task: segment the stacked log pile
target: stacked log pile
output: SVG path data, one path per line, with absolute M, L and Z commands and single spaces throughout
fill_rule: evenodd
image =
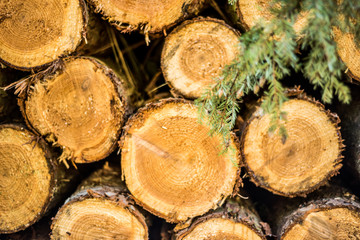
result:
M 259 97 L 251 96 L 240 116 L 243 121 L 234 130 L 228 143 L 228 151 L 223 152 L 221 135 L 210 135 L 207 115 L 199 122 L 198 108 L 192 101 L 200 96 L 206 87 L 215 83 L 225 66 L 233 61 L 239 53 L 239 36 L 254 25 L 260 15 L 268 20 L 273 17 L 268 10 L 269 4 L 259 0 L 249 1 L 239 0 L 232 8 L 220 1 L 214 1 L 209 8 L 204 0 L 141 1 L 67 0 L 56 1 L 22 0 L 0 1 L 0 177 L 0 239 L 161 239 L 165 240 L 196 239 L 360 239 L 360 96 L 360 89 L 354 82 L 359 81 L 360 55 L 353 38 L 334 28 L 334 37 L 339 45 L 339 56 L 348 68 L 345 73 L 354 81 L 350 84 L 354 101 L 348 107 L 341 104 L 325 105 L 298 88 L 288 90 L 289 101 L 284 104 L 282 110 L 286 112 L 287 141 L 277 134 L 269 134 L 270 118 L 259 106 Z M 306 12 L 297 19 L 296 30 L 305 24 Z M 293 74 L 291 87 L 301 83 L 302 76 Z M 341 187 L 333 183 L 333 179 L 341 181 Z

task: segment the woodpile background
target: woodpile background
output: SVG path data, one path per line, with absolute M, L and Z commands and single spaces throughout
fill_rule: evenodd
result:
M 246 96 L 229 144 L 229 152 L 222 153 L 220 136 L 208 134 L 209 126 L 199 123 L 197 108 L 193 102 L 236 55 L 240 35 L 249 29 L 260 15 L 270 20 L 271 12 L 261 11 L 245 0 L 232 7 L 222 0 L 204 0 L 138 1 L 105 1 L 101 0 L 21 1 L 0 1 L 0 120 L 0 239 L 255 239 L 360 239 L 360 90 L 359 84 L 360 51 L 348 36 L 334 29 L 335 39 L 342 48 L 338 55 L 348 67 L 342 78 L 351 87 L 352 101 L 348 106 L 337 102 L 325 106 L 319 101 L 321 93 L 315 90 L 301 74 L 294 72 L 283 81 L 290 99 L 284 106 L 287 116 L 288 139 L 284 141 L 280 136 L 268 134 L 269 118 L 259 107 L 259 94 Z M 303 26 L 306 12 L 296 24 L 297 28 Z M 264 1 L 252 1 L 265 8 Z M 304 51 L 299 57 L 307 57 Z

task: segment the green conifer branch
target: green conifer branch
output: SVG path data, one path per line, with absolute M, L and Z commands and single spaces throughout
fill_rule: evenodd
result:
M 304 4 L 309 13 L 308 22 L 307 26 L 302 31 L 303 36 L 302 48 L 304 49 L 310 46 L 311 50 L 308 57 L 302 67 L 304 76 L 308 78 L 315 88 L 320 87 L 322 90 L 322 101 L 325 103 L 331 103 L 334 95 L 338 96 L 340 101 L 346 103 L 350 103 L 350 91 L 348 87 L 338 79 L 341 79 L 341 74 L 345 67 L 338 57 L 336 50 L 336 44 L 332 37 L 332 27 L 336 25 L 339 21 L 338 19 L 336 2 L 330 1 L 317 1 L 307 0 Z
M 223 142 L 228 146 L 231 131 L 234 126 L 243 96 L 251 92 L 257 93 L 260 87 L 267 87 L 263 97 L 261 107 L 270 117 L 271 122 L 269 132 L 273 132 L 278 129 L 283 141 L 286 141 L 287 134 L 284 124 L 286 120 L 286 113 L 281 111 L 283 103 L 288 100 L 280 80 L 291 73 L 291 69 L 297 70 L 301 69 L 304 75 L 314 86 L 322 89 L 322 101 L 329 104 L 336 95 L 341 102 L 350 103 L 350 89 L 339 80 L 344 66 L 337 56 L 335 43 L 332 37 L 332 28 L 336 26 L 354 34 L 358 40 L 360 15 L 360 0 L 345 0 L 338 6 L 336 0 L 275 0 L 282 5 L 280 9 L 273 9 L 274 14 L 278 16 L 267 24 L 260 20 L 254 27 L 240 37 L 239 54 L 233 62 L 225 67 L 220 77 L 216 79 L 216 84 L 205 90 L 203 95 L 195 101 L 199 108 L 200 120 L 204 119 L 205 114 L 209 116 L 209 123 L 211 127 L 211 134 L 220 134 L 223 138 Z M 309 17 L 307 23 L 302 32 L 303 38 L 301 45 L 302 49 L 311 48 L 310 52 L 304 63 L 300 62 L 295 54 L 297 45 L 293 24 L 300 11 L 309 11 Z M 229 4 L 234 4 L 237 0 L 229 0 Z M 340 21 L 341 17 L 345 21 Z
M 289 74 L 291 67 L 295 68 L 298 60 L 295 54 L 296 43 L 294 31 L 290 23 L 285 20 L 277 20 L 269 24 L 260 24 L 253 28 L 248 32 L 240 37 L 240 42 L 239 49 L 240 53 L 237 59 L 225 68 L 221 77 L 217 79 L 217 83 L 211 88 L 207 89 L 203 95 L 196 102 L 200 111 L 200 119 L 203 119 L 205 114 L 208 114 L 211 126 L 211 134 L 218 133 L 223 136 L 223 140 L 228 146 L 230 130 L 234 127 L 242 96 L 251 92 L 257 92 L 259 88 L 267 84 L 269 87 L 265 93 L 265 97 L 262 106 L 266 113 L 271 114 L 271 122 L 273 127 L 269 130 L 274 131 L 279 124 L 279 119 L 285 114 L 281 112 L 281 106 L 287 99 L 282 86 L 278 80 Z M 286 136 L 286 130 L 281 123 L 281 134 Z

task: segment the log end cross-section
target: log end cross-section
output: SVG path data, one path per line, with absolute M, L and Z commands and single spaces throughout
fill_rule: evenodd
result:
M 324 239 L 360 239 L 360 204 L 357 202 L 342 198 L 334 198 L 332 199 L 324 199 L 311 202 L 293 212 L 291 215 L 287 216 L 286 221 L 279 234 L 279 239 L 286 240 Z
M 27 70 L 51 63 L 59 57 L 74 52 L 76 48 L 80 43 L 86 26 L 86 18 L 83 0 L 51 0 L 47 1 L 37 0 L 28 1 L 18 0 L 0 1 L 0 60 L 13 67 L 23 70 Z
M 60 209 L 54 218 L 51 228 L 52 229 L 51 238 L 55 240 L 70 239 L 101 239 L 148 240 L 148 230 L 147 223 L 149 222 L 140 211 L 126 191 L 124 184 L 121 180 L 120 169 L 110 167 L 107 163 L 103 168 L 98 170 L 93 173 L 79 185 L 77 190 L 65 203 Z
M 165 1 L 153 0 L 140 0 L 136 1 L 122 0 L 88 0 L 94 7 L 96 12 L 99 12 L 114 25 L 121 30 L 128 31 L 132 31 L 136 29 L 142 30 L 145 33 L 149 32 L 152 33 L 160 32 L 174 25 L 174 24 L 190 15 L 198 13 L 199 10 L 203 4 L 204 0 L 169 0 Z
M 120 133 L 127 107 L 127 98 L 125 94 L 125 90 L 120 80 L 110 69 L 93 59 L 84 58 L 69 58 L 65 59 L 63 68 L 58 71 L 54 74 L 36 82 L 26 98 L 21 105 L 23 109 L 23 113 L 29 124 L 39 133 L 63 149 L 63 157 L 74 159 L 78 163 L 90 162 L 100 160 L 109 155 L 114 149 Z
M 221 240 L 225 239 L 232 240 L 238 239 L 255 240 L 265 240 L 267 234 L 270 234 L 268 224 L 262 221 L 253 207 L 253 204 L 248 200 L 237 198 L 228 199 L 226 203 L 221 207 L 214 211 L 206 214 L 193 220 L 190 226 L 177 231 L 175 228 L 172 236 L 172 240 L 188 240 L 192 239 L 201 240 L 205 240 L 209 239 L 216 240 Z M 268 229 L 268 233 L 265 227 L 265 225 Z
M 53 194 L 54 178 L 53 167 L 46 155 L 46 151 L 43 145 L 34 141 L 35 137 L 33 134 L 21 127 L 12 125 L 1 125 L 0 128 L 0 233 L 10 233 L 25 229 L 43 216 L 48 206 Z
M 180 222 L 202 214 L 213 208 L 226 197 L 232 194 L 239 176 L 238 171 L 239 156 L 234 138 L 230 144 L 231 149 L 225 154 L 221 154 L 221 138 L 217 136 L 209 137 L 209 126 L 199 124 L 197 109 L 192 103 L 182 100 L 167 99 L 157 103 L 148 105 L 132 117 L 125 128 L 125 133 L 122 139 L 122 158 L 121 163 L 123 176 L 130 191 L 139 204 L 149 211 L 169 222 Z
M 198 19 L 186 21 L 167 36 L 162 53 L 161 64 L 164 76 L 170 86 L 176 95 L 181 95 L 192 99 L 200 97 L 205 88 L 216 83 L 216 78 L 220 76 L 225 66 L 231 63 L 239 53 L 239 33 L 234 29 L 229 26 L 222 21 L 209 18 Z
M 254 26 L 255 26 L 258 21 L 264 21 L 269 22 L 276 16 L 272 13 L 271 8 L 277 9 L 281 7 L 280 3 L 275 3 L 269 0 L 238 0 L 236 3 L 236 13 L 238 17 L 240 23 L 244 29 L 248 30 Z M 293 27 L 297 35 L 300 37 L 301 32 L 307 23 L 308 12 L 300 12 L 300 13 L 295 22 Z
M 107 240 L 116 239 L 143 240 L 148 240 L 148 235 L 147 228 L 144 217 L 131 205 L 127 204 L 126 200 L 122 195 L 118 199 L 115 197 L 109 198 L 106 194 L 112 195 L 116 196 L 116 192 L 106 192 L 106 190 L 102 196 L 97 193 L 96 197 L 88 194 L 73 199 L 64 205 L 57 214 L 52 225 L 52 235 L 51 239 L 57 240 L 64 239 L 109 239 Z
M 205 221 L 197 224 L 194 228 L 188 231 L 187 233 L 180 237 L 176 238 L 176 240 L 189 240 L 193 239 L 204 240 L 208 239 L 217 240 L 229 239 L 230 240 L 234 239 L 261 240 L 265 239 L 264 237 L 260 236 L 251 228 L 248 225 L 241 222 L 237 222 L 231 219 L 223 218 L 220 217 L 216 218 L 212 218 Z
M 268 114 L 261 114 L 261 109 L 253 115 L 248 124 L 242 139 L 242 148 L 245 166 L 249 172 L 252 179 L 255 183 L 273 192 L 278 194 L 291 197 L 303 195 L 314 190 L 327 182 L 330 177 L 337 173 L 341 166 L 340 162 L 342 157 L 341 153 L 343 146 L 341 136 L 337 124 L 339 120 L 336 116 L 331 114 L 325 110 L 321 104 L 305 99 L 291 99 L 283 105 L 282 111 L 287 112 L 287 118 L 285 126 L 289 136 L 284 144 L 282 138 L 278 133 L 269 134 L 270 120 Z
M 333 30 L 334 36 L 337 46 L 337 52 L 342 61 L 344 62 L 347 67 L 347 68 L 346 72 L 348 76 L 355 80 L 360 81 L 360 47 L 359 49 L 360 43 L 358 46 L 357 44 L 353 34 L 348 33 L 344 33 L 338 28 L 334 28 Z

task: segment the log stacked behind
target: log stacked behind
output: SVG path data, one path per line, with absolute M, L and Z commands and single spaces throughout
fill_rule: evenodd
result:
M 98 170 L 81 183 L 77 190 L 65 203 L 60 209 L 56 215 L 51 226 L 52 230 L 51 239 L 111 239 L 148 240 L 148 228 L 144 217 L 135 205 L 131 198 L 127 193 L 118 170 L 105 165 L 104 168 Z

